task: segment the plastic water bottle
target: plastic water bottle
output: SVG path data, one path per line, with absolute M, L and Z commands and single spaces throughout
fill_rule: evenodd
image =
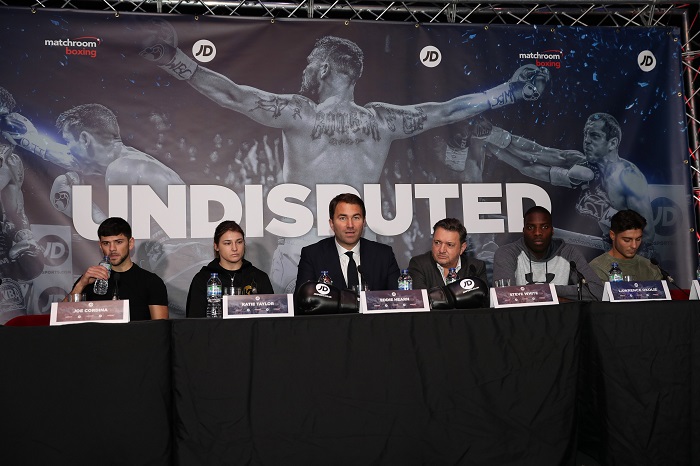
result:
M 458 280 L 458 276 L 456 270 L 456 268 L 449 268 L 448 275 L 447 273 L 446 280 L 446 284 L 450 284 Z
M 615 282 L 622 281 L 623 279 L 622 272 L 620 268 L 619 267 L 617 262 L 613 262 L 611 268 L 609 272 L 609 281 L 611 282 Z
M 207 303 L 206 318 L 222 318 L 223 314 L 222 307 L 222 284 L 218 276 L 218 273 L 211 273 L 211 276 L 207 283 Z
M 108 280 L 101 279 L 97 279 L 94 283 L 93 288 L 95 294 L 100 295 L 105 295 L 108 290 Z M 102 260 L 99 265 L 107 269 L 109 275 L 111 273 L 111 264 L 109 260 L 108 256 L 104 256 Z
M 412 290 L 412 278 L 409 274 L 407 269 L 403 269 L 398 279 L 398 290 Z
M 318 283 L 323 283 L 328 285 L 332 285 L 334 283 L 333 282 L 327 271 L 322 271 L 320 276 L 318 279 Z

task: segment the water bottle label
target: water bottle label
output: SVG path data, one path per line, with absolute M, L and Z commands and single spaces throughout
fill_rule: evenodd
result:
M 207 289 L 207 294 L 210 296 L 217 296 L 217 297 L 222 295 L 222 287 L 218 285 L 209 285 Z
M 398 285 L 399 290 L 403 290 L 403 291 L 407 290 L 411 290 L 412 287 L 410 282 L 406 281 L 400 281 Z

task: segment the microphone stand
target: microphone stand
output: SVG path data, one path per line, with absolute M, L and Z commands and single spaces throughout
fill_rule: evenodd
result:
M 117 272 L 118 273 L 113 273 L 115 285 L 112 300 L 118 300 L 119 298 L 118 294 L 119 290 L 119 273 Z
M 359 277 L 359 290 L 357 291 L 358 297 L 360 292 L 361 291 L 366 291 L 367 289 L 366 284 L 364 279 L 364 275 L 361 264 L 357 266 L 357 268 L 358 273 Z
M 678 285 L 670 274 L 660 266 L 659 261 L 655 258 L 650 258 L 650 262 L 657 267 L 662 275 L 663 279 L 670 283 L 687 296 L 690 297 L 689 293 Z
M 587 281 L 585 277 L 578 269 L 576 265 L 575 261 L 570 261 L 570 266 L 571 268 L 577 276 L 578 280 L 577 287 L 577 295 L 579 301 L 583 301 L 583 287 L 585 286 L 588 290 L 591 295 L 594 296 L 589 287 Z

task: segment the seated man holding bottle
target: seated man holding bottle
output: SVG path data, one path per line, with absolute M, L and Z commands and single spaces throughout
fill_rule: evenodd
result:
M 431 251 L 412 257 L 409 263 L 409 273 L 413 280 L 413 289 L 427 289 L 448 284 L 467 277 L 477 277 L 487 284 L 486 264 L 480 260 L 468 257 L 466 252 L 467 244 L 467 230 L 457 218 L 446 218 L 439 221 L 434 225 Z
M 629 209 L 618 211 L 611 219 L 611 224 L 609 233 L 612 243 L 611 250 L 597 257 L 590 262 L 590 266 L 602 281 L 615 281 L 610 278 L 611 274 L 615 274 L 615 278 L 620 280 L 626 276 L 633 280 L 643 281 L 648 280 L 662 280 L 663 276 L 658 266 L 651 263 L 649 259 L 637 254 L 642 242 L 643 232 L 647 224 L 646 219 L 634 210 Z M 619 270 L 613 270 L 613 264 L 617 264 Z
M 134 263 L 130 256 L 134 246 L 131 227 L 127 221 L 118 217 L 112 217 L 103 221 L 98 228 L 99 245 L 101 253 L 107 261 L 103 261 L 100 265 L 92 266 L 76 281 L 66 300 L 76 294 L 84 294 L 87 301 L 119 299 L 129 300 L 130 321 L 168 318 L 168 300 L 166 287 L 162 279 L 153 273 L 143 269 Z M 107 286 L 103 287 L 104 281 L 107 281 Z
M 355 289 L 361 286 L 373 291 L 398 289 L 399 268 L 393 251 L 390 246 L 366 239 L 361 237 L 365 226 L 366 209 L 363 200 L 355 194 L 346 193 L 339 195 L 332 199 L 329 205 L 329 225 L 335 235 L 308 246 L 302 248 L 298 269 L 296 285 L 297 290 L 307 281 L 317 281 L 323 272 L 327 272 L 333 285 L 341 289 Z

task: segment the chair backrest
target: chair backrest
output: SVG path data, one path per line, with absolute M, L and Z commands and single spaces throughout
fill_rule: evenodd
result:
M 17 316 L 11 319 L 4 324 L 6 326 L 50 326 L 50 314 L 39 314 L 37 315 L 23 315 Z
M 673 300 L 688 300 L 689 298 L 689 294 L 690 290 L 682 289 L 684 290 L 678 289 L 669 289 L 672 301 Z

